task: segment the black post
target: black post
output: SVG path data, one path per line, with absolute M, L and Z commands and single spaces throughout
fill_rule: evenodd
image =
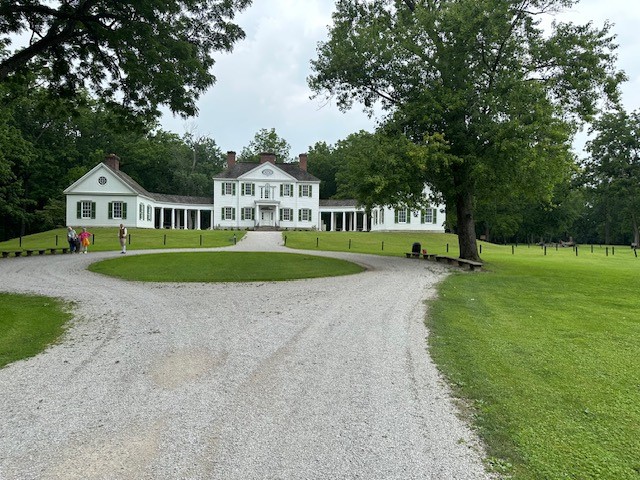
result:
M 19 246 L 22 247 L 22 236 L 20 236 L 19 239 Z
M 591 245 L 591 252 L 592 254 L 594 250 L 593 245 L 592 243 Z
M 203 242 L 202 234 L 200 234 L 200 246 L 202 246 Z
M 479 247 L 479 253 L 482 254 L 482 244 L 480 244 Z
M 58 236 L 56 233 L 55 238 L 55 245 L 58 246 Z
M 286 234 L 284 237 L 284 246 L 286 246 L 287 238 Z
M 347 248 L 351 249 L 351 239 L 349 239 L 349 247 Z
M 235 234 L 233 236 L 233 242 L 235 246 L 237 242 L 237 238 Z
M 634 248 L 634 254 L 637 259 L 638 253 L 637 255 L 637 250 L 638 249 Z
M 95 234 L 92 234 L 92 242 L 95 246 Z
M 166 245 L 166 239 L 167 235 L 165 234 L 164 233 L 163 244 L 165 247 Z
M 383 252 L 384 248 L 384 241 L 382 241 L 382 247 L 381 249 Z
M 578 255 L 578 245 L 575 245 L 575 253 L 577 257 Z
M 316 247 L 320 246 L 319 245 L 319 239 L 317 236 L 316 241 Z
M 547 247 L 545 244 L 544 249 L 544 254 L 546 257 L 547 253 Z
M 615 255 L 615 246 L 612 246 L 612 256 Z
M 513 244 L 512 247 L 512 256 L 514 254 L 515 248 Z
M 605 248 L 606 255 L 608 258 L 608 251 L 609 251 L 608 247 Z
M 449 250 L 449 245 L 447 242 L 446 247 L 446 251 L 448 254 Z
M 129 232 L 128 239 L 128 243 L 130 246 L 131 242 L 131 235 Z

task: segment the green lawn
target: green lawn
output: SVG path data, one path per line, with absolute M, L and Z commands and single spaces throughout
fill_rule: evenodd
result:
M 196 252 L 179 253 L 153 254 L 114 258 L 90 265 L 90 271 L 130 280 L 161 282 L 239 282 L 262 281 L 283 281 L 296 279 L 346 275 L 363 272 L 364 268 L 356 264 L 342 260 L 309 255 L 282 253 L 254 252 Z
M 205 230 L 172 230 L 138 229 L 131 228 L 127 230 L 129 234 L 127 250 L 175 248 L 207 248 L 233 245 L 235 241 L 239 241 L 244 235 L 245 231 Z M 0 251 L 10 251 L 24 249 L 38 249 L 58 247 L 67 247 L 68 243 L 66 239 L 66 229 L 58 229 L 26 236 L 21 239 L 17 238 L 0 243 Z M 118 229 L 114 228 L 99 227 L 88 229 L 93 235 L 89 251 L 108 251 L 119 250 Z M 80 234 L 81 226 L 75 229 Z
M 34 356 L 56 341 L 64 331 L 63 326 L 70 318 L 70 314 L 64 303 L 59 300 L 47 297 L 23 295 L 0 293 L 0 368 L 17 360 Z
M 439 287 L 440 297 L 432 303 L 428 323 L 431 333 L 429 340 L 431 354 L 458 394 L 470 400 L 477 424 L 497 467 L 506 467 L 515 479 L 640 479 L 640 297 L 636 290 L 640 276 L 640 261 L 629 248 L 617 247 L 614 257 L 603 248 L 579 247 L 577 257 L 572 249 L 547 249 L 519 247 L 515 249 L 486 245 L 483 257 L 489 264 L 490 273 L 452 275 Z

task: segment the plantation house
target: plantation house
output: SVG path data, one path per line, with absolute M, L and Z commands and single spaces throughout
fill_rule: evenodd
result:
M 445 209 L 443 205 L 437 205 L 418 211 L 385 207 L 375 208 L 368 214 L 353 200 L 320 200 L 319 195 L 320 180 L 307 171 L 307 154 L 300 154 L 298 163 L 276 163 L 274 154 L 261 154 L 259 163 L 236 162 L 236 152 L 227 152 L 227 169 L 213 177 L 213 195 L 209 197 L 193 197 L 153 193 L 149 192 L 120 169 L 119 157 L 112 154 L 66 189 L 66 224 L 86 227 L 117 226 L 121 223 L 128 227 L 147 228 L 192 229 L 297 229 L 339 231 L 417 231 L 444 232 Z

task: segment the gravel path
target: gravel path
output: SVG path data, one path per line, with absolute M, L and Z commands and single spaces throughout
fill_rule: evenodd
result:
M 434 294 L 434 286 L 447 272 L 430 262 L 354 254 L 312 252 L 353 260 L 368 266 L 367 272 L 352 276 L 284 282 L 236 284 L 149 284 L 117 280 L 85 271 L 90 262 L 115 256 L 113 252 L 0 260 L 0 291 L 38 293 L 75 301 L 75 319 L 62 341 L 36 357 L 7 366 L 0 373 L 0 479 L 489 479 L 481 464 L 482 451 L 470 429 L 458 417 L 455 405 L 426 352 L 423 300 Z M 283 250 L 279 233 L 252 233 L 232 248 L 239 250 Z

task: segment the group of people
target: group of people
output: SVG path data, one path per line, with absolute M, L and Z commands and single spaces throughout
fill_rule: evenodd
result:
M 74 227 L 69 226 L 67 232 L 67 238 L 69 245 L 71 253 L 82 253 L 86 254 L 88 251 L 88 247 L 90 244 L 90 238 L 92 234 L 85 229 L 87 228 L 82 228 L 82 232 L 79 234 L 72 228 Z
M 90 239 L 92 234 L 85 229 L 84 227 L 79 235 L 73 227 L 69 226 L 67 232 L 67 237 L 71 253 L 88 253 L 88 247 L 91 243 Z M 127 228 L 122 224 L 120 224 L 118 235 L 122 254 L 126 253 Z

